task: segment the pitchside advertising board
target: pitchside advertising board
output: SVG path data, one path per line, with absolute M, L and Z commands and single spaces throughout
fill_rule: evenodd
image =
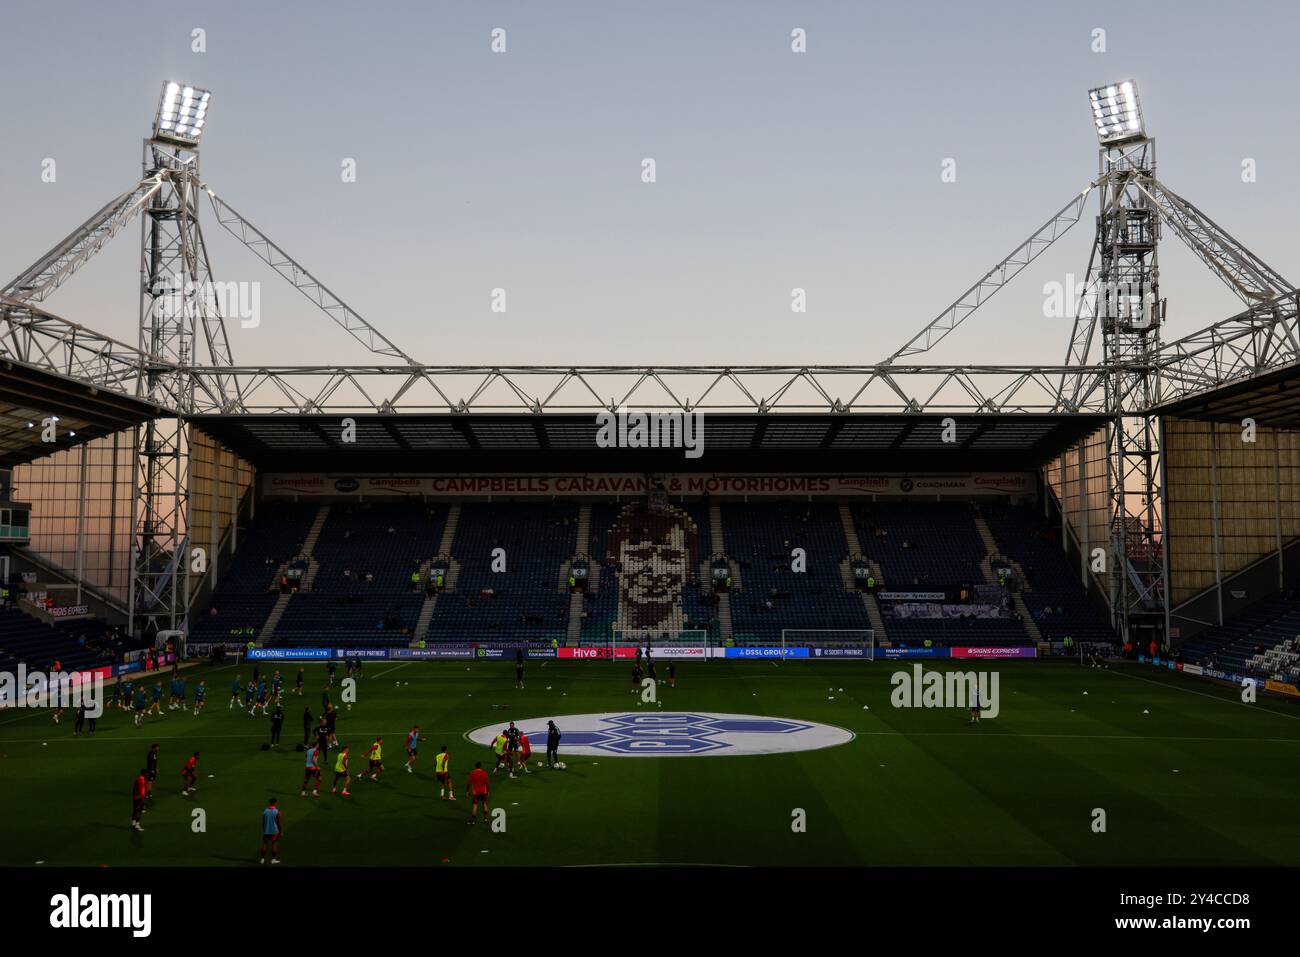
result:
M 519 646 L 491 647 L 467 645 L 436 645 L 423 648 L 257 648 L 246 650 L 247 660 L 290 661 L 365 659 L 422 660 L 513 660 Z M 788 659 L 849 660 L 871 658 L 870 650 L 864 647 L 842 646 L 803 647 L 755 646 L 726 647 L 684 646 L 651 646 L 649 658 L 657 660 L 752 659 Z M 881 647 L 875 650 L 876 658 L 955 658 L 1008 659 L 1037 657 L 1033 647 L 962 647 L 921 648 Z M 602 660 L 635 660 L 639 654 L 645 658 L 645 648 L 634 646 L 590 646 L 586 647 L 522 647 L 525 659 Z
M 644 474 L 533 474 L 363 475 L 332 473 L 266 473 L 260 477 L 263 496 L 275 497 L 384 498 L 495 495 L 523 497 L 647 495 L 652 489 L 652 481 Z M 653 488 L 660 488 L 670 496 L 698 496 L 706 494 L 739 494 L 751 496 L 792 496 L 862 497 L 875 495 L 933 497 L 940 496 L 1016 495 L 1029 496 L 1036 494 L 1035 476 L 1025 471 L 978 473 L 912 474 L 894 473 L 834 474 L 761 474 L 688 473 L 657 476 Z
M 1037 658 L 1037 649 L 1033 647 L 1017 646 L 992 646 L 986 647 L 954 646 L 950 647 L 880 647 L 875 650 L 876 657 L 886 659 L 919 658 L 1000 659 Z
M 1300 688 L 1294 683 L 1271 678 L 1261 680 L 1256 677 L 1172 660 L 1139 655 L 1137 660 L 1142 663 L 1224 682 L 1240 687 L 1245 683 L 1253 683 L 1256 688 L 1275 694 L 1290 697 L 1300 697 Z

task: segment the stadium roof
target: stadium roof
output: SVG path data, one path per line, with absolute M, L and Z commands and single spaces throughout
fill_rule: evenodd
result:
M 943 417 L 937 415 L 809 414 L 782 413 L 706 414 L 703 421 L 704 454 L 687 459 L 681 449 L 606 449 L 596 445 L 597 428 L 593 416 L 560 414 L 397 414 L 356 415 L 356 442 L 343 443 L 341 416 L 316 414 L 204 415 L 190 421 L 264 471 L 326 471 L 344 467 L 379 472 L 426 471 L 555 471 L 772 469 L 825 470 L 865 468 L 995 470 L 1034 468 L 1109 421 L 1103 414 L 998 414 L 955 415 L 956 441 L 943 442 Z
M 1284 428 L 1300 428 L 1300 362 L 1267 372 L 1184 399 L 1158 407 L 1161 414 L 1208 421 L 1239 423 L 1247 417 L 1253 418 L 1258 426 Z
M 29 462 L 63 449 L 77 446 L 92 439 L 127 429 L 156 416 L 159 410 L 155 404 L 6 358 L 0 362 L 0 467 L 8 467 Z M 53 444 L 42 441 L 42 420 L 51 416 L 58 417 L 57 440 Z

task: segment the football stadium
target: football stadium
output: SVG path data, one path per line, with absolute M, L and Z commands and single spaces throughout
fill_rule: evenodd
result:
M 1293 260 L 1268 263 L 1223 227 L 1157 171 L 1154 136 L 1164 118 L 1142 108 L 1137 79 L 1117 72 L 1062 106 L 1094 125 L 1096 153 L 1059 176 L 1067 203 L 1041 223 L 997 223 L 979 279 L 932 277 L 943 310 L 888 342 L 812 342 L 825 364 L 734 364 L 683 346 L 670 365 L 615 347 L 603 363 L 507 363 L 508 318 L 478 339 L 485 364 L 436 363 L 438 342 L 370 319 L 334 291 L 360 286 L 293 258 L 300 227 L 236 210 L 220 184 L 242 160 L 227 151 L 201 168 L 210 100 L 221 118 L 221 89 L 190 84 L 200 67 L 154 77 L 157 101 L 134 104 L 144 123 L 96 151 L 124 155 L 143 133 L 140 176 L 81 223 L 16 222 L 30 256 L 0 293 L 0 817 L 7 823 L 0 865 L 30 869 L 515 868 L 1256 868 L 1295 864 L 1300 831 L 1300 301 Z M 944 340 L 993 335 L 994 296 L 1061 250 L 1083 269 L 1058 327 L 1060 352 L 1046 363 L 935 361 Z M 112 335 L 50 301 L 123 246 L 136 336 Z M 1161 258 L 1178 253 L 1228 290 L 1237 305 L 1200 329 L 1173 320 L 1180 290 L 1162 284 Z M 297 363 L 294 349 L 235 351 L 283 302 L 296 306 L 295 338 L 327 341 L 336 363 Z M 244 256 L 253 284 L 216 278 L 236 251 Z M 352 206 L 331 212 L 333 228 L 346 234 Z

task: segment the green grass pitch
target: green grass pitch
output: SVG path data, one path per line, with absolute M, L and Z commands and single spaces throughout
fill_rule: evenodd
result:
M 792 717 L 839 726 L 857 735 L 848 745 L 785 755 L 672 757 L 566 757 L 568 769 L 493 782 L 492 805 L 507 810 L 505 833 L 466 824 L 465 773 L 488 752 L 463 737 L 470 729 L 511 719 L 637 709 L 623 663 L 529 662 L 526 690 L 514 689 L 513 662 L 371 662 L 359 684 L 357 704 L 338 718 L 339 741 L 352 747 L 354 771 L 375 734 L 384 735 L 387 771 L 379 782 L 354 781 L 350 798 L 329 795 L 332 767 L 327 767 L 320 799 L 300 797 L 302 702 L 319 713 L 325 666 L 309 665 L 305 699 L 286 693 L 284 750 L 263 752 L 270 721 L 227 709 L 233 666 L 188 670 L 188 691 L 204 675 L 210 688 L 207 714 L 168 712 L 137 730 L 124 712 L 106 712 L 95 738 L 75 738 L 68 715 L 55 727 L 48 712 L 0 711 L 0 819 L 5 822 L 1 864 L 247 866 L 256 864 L 261 809 L 270 795 L 279 797 L 284 816 L 283 866 L 461 865 L 1250 865 L 1295 863 L 1299 845 L 1300 709 L 1269 698 L 1245 705 L 1233 689 L 1128 665 L 1100 671 L 1065 662 L 973 662 L 959 670 L 998 670 L 1001 714 L 972 728 L 964 710 L 894 709 L 889 675 L 912 666 L 901 662 L 718 662 L 681 664 L 676 691 L 659 684 L 663 708 Z M 162 744 L 157 793 L 141 834 L 130 830 L 130 785 L 152 741 Z M 451 747 L 458 803 L 439 801 L 431 763 L 443 743 Z M 402 770 L 404 735 L 417 722 L 425 735 L 416 774 Z M 199 790 L 182 797 L 179 768 L 194 749 L 202 751 Z M 191 829 L 193 809 L 206 812 L 206 832 Z M 806 811 L 806 832 L 792 830 L 794 809 Z M 1092 829 L 1095 808 L 1106 811 L 1105 833 Z M 282 668 L 291 689 L 297 664 Z

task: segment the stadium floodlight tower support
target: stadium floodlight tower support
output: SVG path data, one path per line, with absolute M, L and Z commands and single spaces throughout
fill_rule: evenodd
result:
M 1134 618 L 1168 611 L 1163 565 L 1163 517 L 1157 420 L 1145 411 L 1158 404 L 1160 340 L 1165 304 L 1159 293 L 1158 245 L 1160 237 L 1160 215 L 1141 184 L 1154 177 L 1156 162 L 1155 142 L 1147 135 L 1135 81 L 1129 79 L 1088 91 L 1099 143 L 1100 210 L 1088 272 L 1066 364 L 1084 366 L 1096 328 L 1100 324 L 1109 410 L 1114 416 L 1109 435 L 1108 473 L 1110 550 L 1104 575 L 1116 628 L 1128 639 Z
M 152 135 L 144 141 L 144 179 L 157 179 L 161 185 L 143 211 L 140 273 L 139 350 L 155 362 L 142 379 L 145 395 L 176 411 L 170 416 L 153 419 L 139 428 L 134 485 L 136 499 L 130 598 L 132 621 L 147 631 L 176 628 L 185 619 L 190 599 L 188 565 L 189 432 L 182 413 L 193 406 L 194 379 L 185 369 L 197 363 L 200 341 L 215 367 L 231 366 L 231 351 L 210 271 L 210 264 L 199 221 L 199 145 L 206 125 L 210 92 L 171 80 L 164 84 L 155 114 Z M 207 385 L 220 405 L 232 407 L 226 379 L 219 375 Z

